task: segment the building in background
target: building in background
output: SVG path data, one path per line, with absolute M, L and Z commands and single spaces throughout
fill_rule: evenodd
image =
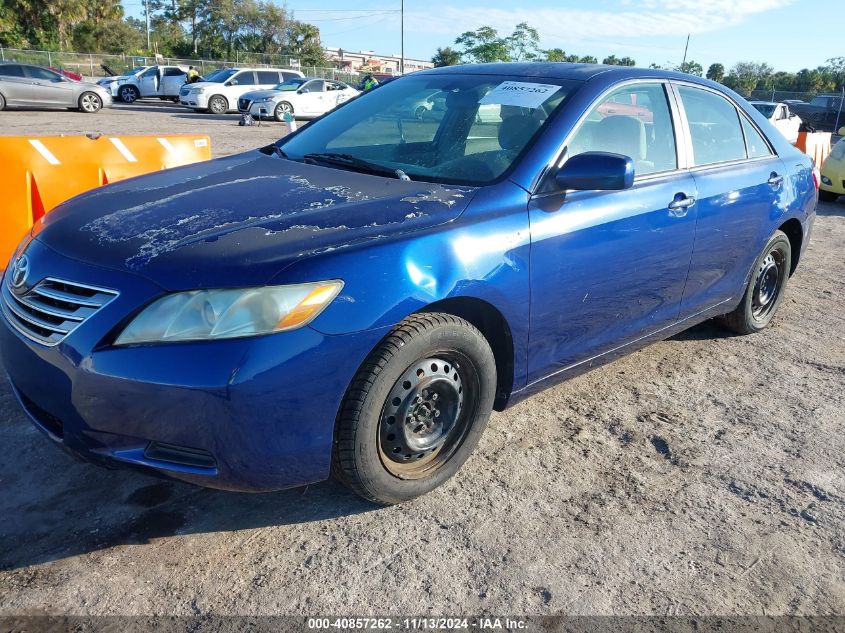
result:
M 395 75 L 400 73 L 400 55 L 381 55 L 371 51 L 363 51 L 353 52 L 338 48 L 326 47 L 324 50 L 327 57 L 336 68 L 347 71 Z M 405 73 L 409 73 L 420 70 L 433 67 L 433 63 L 429 60 L 410 59 L 406 57 L 404 61 Z

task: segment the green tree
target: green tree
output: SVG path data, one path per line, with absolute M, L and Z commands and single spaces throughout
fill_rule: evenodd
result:
M 450 66 L 460 64 L 461 60 L 460 54 L 450 47 L 446 47 L 442 48 L 437 48 L 435 55 L 433 56 L 431 60 L 435 67 L 439 67 Z
M 498 33 L 493 27 L 483 26 L 474 31 L 466 31 L 455 40 L 455 44 L 463 48 L 459 52 L 463 60 L 475 63 L 497 62 L 510 61 L 510 49 L 507 39 L 500 37 Z
M 676 69 L 679 73 L 680 72 L 701 77 L 704 73 L 703 66 L 700 64 L 692 60 L 680 64 Z
M 509 59 L 512 61 L 533 61 L 539 59 L 542 53 L 539 47 L 539 34 L 537 30 L 523 22 L 518 24 L 513 32 L 506 40 L 509 51 Z
M 567 56 L 564 50 L 560 48 L 553 48 L 542 51 L 546 61 L 553 62 L 561 62 L 566 61 Z
M 291 21 L 288 25 L 288 45 L 287 50 L 288 54 L 299 58 L 302 65 L 307 66 L 327 66 L 328 64 L 320 39 L 319 29 L 314 25 L 296 21 Z
M 618 65 L 625 66 L 631 66 L 631 67 L 636 65 L 636 61 L 632 58 L 627 56 L 618 60 Z
M 725 75 L 725 70 L 724 66 L 720 63 L 714 63 L 709 66 L 706 74 L 706 78 L 718 82 L 723 82 Z
M 612 54 L 612 55 L 608 56 L 603 59 L 602 63 L 606 65 L 619 65 L 620 61 L 616 56 Z
M 579 63 L 590 64 L 597 64 L 598 62 L 597 58 L 593 56 L 583 56 L 578 59 Z

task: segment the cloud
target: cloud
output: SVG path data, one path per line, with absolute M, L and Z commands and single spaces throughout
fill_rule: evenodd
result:
M 556 6 L 515 7 L 504 9 L 487 6 L 443 6 L 431 7 L 424 13 L 406 14 L 406 28 L 411 31 L 457 35 L 464 31 L 488 24 L 503 33 L 509 33 L 517 23 L 525 21 L 537 27 L 545 44 L 558 43 L 583 43 L 614 42 L 644 38 L 653 39 L 649 43 L 656 51 L 662 47 L 652 38 L 681 36 L 688 33 L 697 34 L 716 31 L 743 23 L 754 15 L 783 7 L 796 0 L 621 0 L 618 10 L 572 8 Z

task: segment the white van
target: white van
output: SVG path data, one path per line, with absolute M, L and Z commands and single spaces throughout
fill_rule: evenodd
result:
M 300 71 L 264 68 L 259 69 L 243 68 L 225 68 L 213 72 L 201 81 L 183 86 L 179 93 L 180 104 L 194 109 L 199 112 L 206 112 L 221 114 L 231 111 L 237 111 L 237 104 L 239 97 L 248 92 L 271 88 L 291 78 L 304 76 Z

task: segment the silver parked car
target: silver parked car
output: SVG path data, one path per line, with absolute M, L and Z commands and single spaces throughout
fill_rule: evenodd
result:
M 61 108 L 77 109 L 87 113 L 94 113 L 105 107 L 112 106 L 112 98 L 107 89 L 94 83 L 73 80 L 46 68 L 14 62 L 1 62 L 0 67 L 0 111 L 8 107 Z

